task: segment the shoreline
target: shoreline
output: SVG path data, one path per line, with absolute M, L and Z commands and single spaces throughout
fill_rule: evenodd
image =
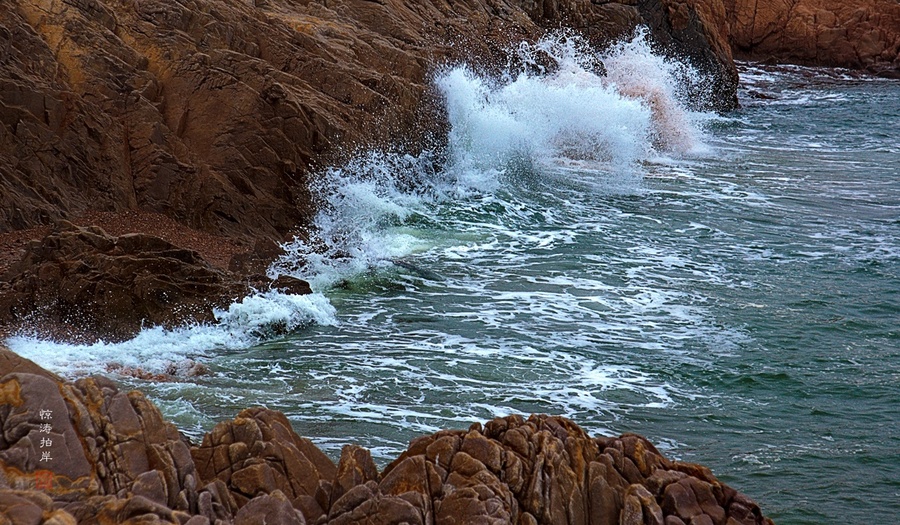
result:
M 14 523 L 36 514 L 46 524 L 103 522 L 248 525 L 263 520 L 268 524 L 433 523 L 559 524 L 570 523 L 772 525 L 754 501 L 721 482 L 703 465 L 668 460 L 647 440 L 631 433 L 616 437 L 591 437 L 570 420 L 546 415 L 510 416 L 471 425 L 468 430 L 446 430 L 413 440 L 406 451 L 380 471 L 365 448 L 346 444 L 336 464 L 307 439 L 296 435 L 284 414 L 263 408 L 247 409 L 207 433 L 199 445 L 190 443 L 139 391 L 122 392 L 111 380 L 101 377 L 83 378 L 71 384 L 0 346 L 0 392 L 6 407 L 0 414 L 5 438 L 0 450 L 0 502 Z

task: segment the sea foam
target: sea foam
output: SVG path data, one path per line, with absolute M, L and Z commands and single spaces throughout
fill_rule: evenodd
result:
M 100 341 L 89 344 L 74 344 L 62 343 L 23 333 L 6 340 L 10 349 L 52 371 L 71 377 L 106 371 L 128 371 L 140 375 L 182 375 L 190 372 L 196 362 L 213 356 L 216 351 L 243 349 L 282 333 L 293 331 L 310 324 L 337 325 L 335 309 L 323 294 L 291 295 L 270 291 L 252 295 L 230 305 L 228 309 L 214 312 L 218 322 L 167 329 L 158 326 L 145 328 L 135 338 L 119 343 Z
M 315 188 L 320 210 L 309 233 L 285 245 L 286 254 L 270 267 L 270 275 L 287 274 L 310 281 L 314 290 L 324 291 L 344 281 L 387 266 L 409 254 L 430 249 L 435 241 L 421 236 L 417 224 L 441 224 L 437 205 L 450 199 L 487 199 L 517 184 L 516 176 L 582 176 L 587 172 L 592 187 L 617 192 L 632 193 L 640 184 L 644 162 L 664 156 L 688 155 L 704 149 L 700 124 L 705 117 L 686 108 L 687 84 L 699 76 L 688 67 L 654 52 L 644 29 L 631 38 L 598 53 L 579 37 L 563 32 L 548 36 L 535 44 L 524 43 L 510 52 L 510 65 L 499 76 L 482 73 L 465 64 L 436 71 L 433 83 L 442 97 L 450 127 L 445 155 L 427 151 L 418 157 L 377 152 L 361 155 L 342 166 L 325 170 Z
M 179 370 L 192 359 L 207 359 L 218 351 L 245 348 L 308 324 L 337 324 L 336 311 L 324 294 L 336 285 L 387 267 L 410 266 L 403 258 L 446 241 L 433 237 L 442 223 L 440 203 L 470 199 L 474 208 L 496 204 L 499 210 L 506 209 L 496 196 L 517 184 L 517 175 L 567 177 L 588 174 L 604 187 L 630 191 L 640 185 L 643 163 L 660 155 L 687 155 L 702 142 L 696 116 L 687 109 L 679 87 L 696 74 L 653 52 L 644 31 L 600 53 L 572 34 L 558 33 L 533 44 L 523 44 L 510 52 L 510 66 L 499 75 L 484 74 L 464 64 L 435 71 L 434 84 L 443 99 L 450 127 L 446 152 L 425 152 L 417 156 L 373 151 L 318 174 L 312 188 L 320 209 L 310 230 L 284 246 L 286 254 L 271 265 L 269 276 L 290 275 L 308 280 L 316 293 L 309 296 L 292 296 L 271 292 L 253 295 L 217 314 L 217 323 L 168 330 L 149 326 L 132 340 L 116 344 L 101 341 L 91 345 L 66 345 L 22 334 L 7 341 L 14 350 L 55 371 L 71 375 L 114 369 L 139 369 L 153 374 Z

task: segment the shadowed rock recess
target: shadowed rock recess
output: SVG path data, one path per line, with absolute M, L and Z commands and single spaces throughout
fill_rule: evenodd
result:
M 146 325 L 173 327 L 191 321 L 213 321 L 213 307 L 224 307 L 255 289 L 277 288 L 297 294 L 310 293 L 308 283 L 285 276 L 274 281 L 262 275 L 244 277 L 210 266 L 195 251 L 179 248 L 157 237 L 140 233 L 112 237 L 98 227 L 79 227 L 61 220 L 48 236 L 27 246 L 24 257 L 3 275 L 4 284 L 0 288 L 0 317 L 26 319 L 32 326 L 46 334 L 66 339 L 126 339 Z
M 197 445 L 189 443 L 140 392 L 121 392 L 110 380 L 94 377 L 68 383 L 0 347 L 0 509 L 12 524 L 229 524 L 440 524 L 771 525 L 751 499 L 717 480 L 705 466 L 666 459 L 644 437 L 628 434 L 618 437 L 590 437 L 574 423 L 563 418 L 543 415 L 501 417 L 465 430 L 447 430 L 414 440 L 403 454 L 379 472 L 367 449 L 346 445 L 337 466 L 310 441 L 296 434 L 284 414 L 263 408 L 244 409 L 233 421 L 220 423 Z

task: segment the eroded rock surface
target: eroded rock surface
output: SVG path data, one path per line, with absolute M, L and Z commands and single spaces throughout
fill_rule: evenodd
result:
M 310 293 L 308 285 L 302 281 L 285 277 L 273 282 L 260 275 L 252 280 L 209 265 L 195 251 L 179 248 L 157 237 L 146 234 L 131 234 L 114 237 L 95 227 L 79 227 L 61 220 L 55 230 L 42 240 L 31 242 L 22 259 L 7 271 L 0 286 L 0 323 L 15 325 L 29 324 L 62 339 L 92 339 L 98 335 L 108 339 L 124 339 L 132 336 L 145 326 L 173 326 L 189 322 L 214 322 L 213 307 L 223 307 L 251 292 L 251 285 L 261 289 L 271 286 L 295 294 Z
M 284 414 L 262 408 L 245 409 L 234 420 L 220 423 L 197 445 L 191 445 L 140 392 L 122 393 L 109 379 L 87 378 L 71 383 L 20 371 L 0 370 L 0 508 L 14 523 L 57 524 L 119 523 L 224 524 L 459 524 L 746 525 L 771 524 L 752 500 L 721 482 L 704 466 L 668 460 L 641 436 L 591 437 L 568 419 L 543 415 L 500 418 L 462 430 L 448 430 L 414 440 L 404 453 L 379 473 L 367 449 L 346 445 L 337 466 L 307 439 L 297 436 Z
M 867 68 L 876 73 L 900 78 L 900 3 L 893 0 L 865 0 L 858 2 L 843 2 L 839 0 L 724 0 L 725 16 L 734 52 L 740 58 L 813 65 Z M 720 0 L 701 0 L 710 4 L 718 4 Z
M 690 0 L 548 0 L 399 1 L 337 0 L 326 2 L 283 0 L 17 0 L 0 4 L 0 233 L 103 213 L 124 216 L 132 212 L 163 215 L 186 228 L 232 240 L 249 249 L 227 261 L 226 268 L 239 273 L 260 273 L 270 247 L 308 225 L 314 210 L 309 188 L 316 168 L 351 154 L 358 148 L 388 144 L 411 150 L 441 142 L 446 123 L 429 78 L 439 66 L 464 60 L 487 69 L 502 67 L 509 44 L 540 38 L 547 31 L 567 26 L 599 46 L 632 34 L 642 24 L 664 52 L 687 59 L 712 80 L 695 97 L 699 103 L 726 109 L 735 105 L 736 75 L 728 47 L 713 18 Z M 42 309 L 35 315 L 66 322 L 75 314 L 76 327 L 108 338 L 120 338 L 140 324 L 209 318 L 203 296 L 213 302 L 233 292 L 221 268 L 210 268 L 190 251 L 191 245 L 165 246 L 149 235 L 121 236 L 116 244 L 87 237 L 100 235 L 87 230 L 76 235 L 53 234 L 31 250 L 0 286 L 0 317 L 17 320 L 28 314 L 27 301 Z
M 427 79 L 437 65 L 460 58 L 491 64 L 509 42 L 536 38 L 546 28 L 573 27 L 599 42 L 630 33 L 637 24 L 647 23 L 661 42 L 674 45 L 672 51 L 703 59 L 698 65 L 726 72 L 730 66 L 714 33 L 685 6 L 674 23 L 658 1 L 498 0 L 404 2 L 400 1 L 182 0 L 17 0 L 0 4 L 0 192 L 0 232 L 70 218 L 86 210 L 118 211 L 138 208 L 167 215 L 188 226 L 217 233 L 278 240 L 310 218 L 309 169 L 358 146 L 406 141 L 413 148 L 439 124 Z

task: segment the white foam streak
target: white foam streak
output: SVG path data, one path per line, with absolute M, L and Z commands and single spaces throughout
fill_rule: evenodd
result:
M 7 340 L 10 349 L 52 371 L 71 377 L 106 371 L 128 370 L 138 375 L 149 374 L 182 375 L 189 372 L 196 360 L 211 356 L 213 350 L 226 350 L 243 349 L 280 333 L 294 330 L 311 323 L 333 325 L 337 323 L 334 308 L 322 294 L 291 295 L 270 291 L 249 296 L 225 310 L 216 312 L 217 323 L 188 326 L 170 330 L 160 327 L 145 328 L 133 339 L 118 343 L 100 341 L 90 344 L 67 344 L 28 335 L 18 335 Z

